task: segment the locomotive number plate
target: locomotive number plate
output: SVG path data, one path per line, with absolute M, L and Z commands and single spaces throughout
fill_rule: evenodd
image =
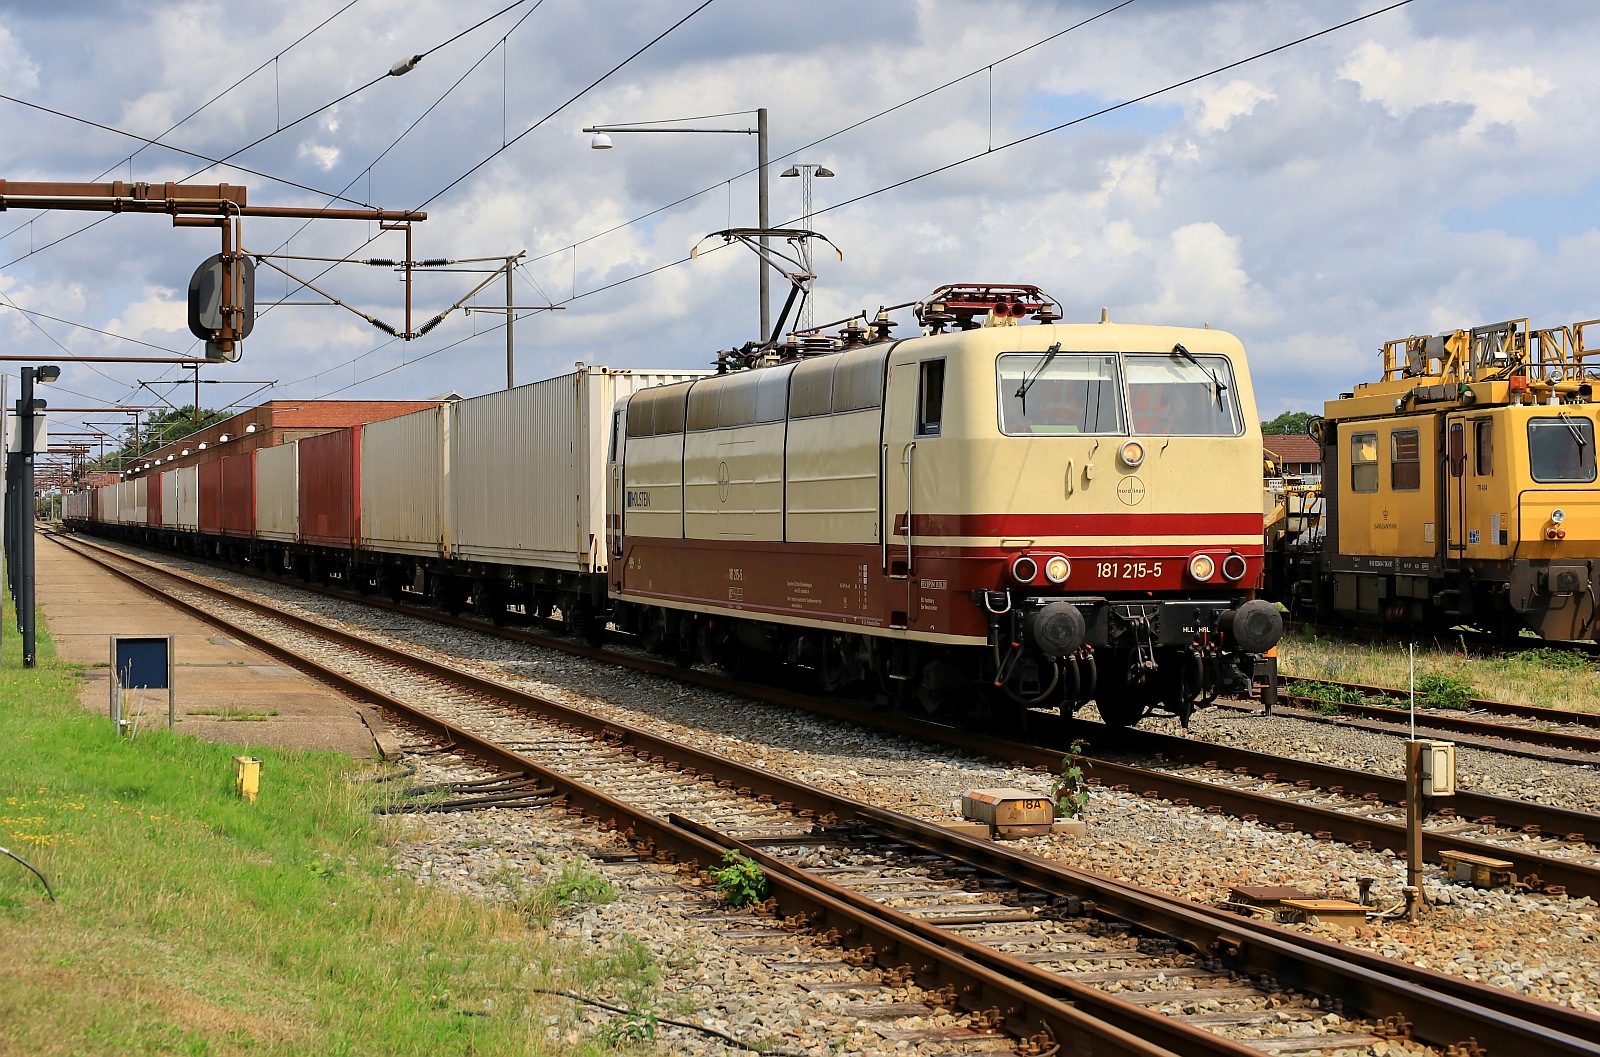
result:
M 1159 561 L 1153 562 L 1141 561 L 1137 562 L 1127 561 L 1104 561 L 1096 563 L 1096 574 L 1101 579 L 1135 579 L 1158 578 L 1162 575 L 1163 563 Z

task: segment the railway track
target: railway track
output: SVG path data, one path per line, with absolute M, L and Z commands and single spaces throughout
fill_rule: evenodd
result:
M 772 938 L 804 930 L 844 949 L 845 960 L 880 970 L 884 982 L 921 984 L 927 1008 L 959 1008 L 975 1032 L 1005 1031 L 1018 1037 L 1018 1053 L 1234 1054 L 1329 1052 L 1405 1035 L 1441 1054 L 1600 1054 L 1600 1019 L 1070 869 L 739 764 L 297 616 L 120 554 L 94 561 L 359 698 L 380 704 L 434 739 L 549 791 L 552 804 L 616 831 L 644 858 L 710 865 L 726 847 L 738 849 L 764 868 L 775 896 Z M 425 712 L 401 699 L 422 694 L 437 703 Z
M 1418 730 L 1440 731 L 1468 740 L 1475 747 L 1551 759 L 1552 750 L 1571 762 L 1600 763 L 1600 714 L 1477 699 L 1466 701 L 1463 710 L 1426 708 L 1420 698 L 1415 720 Z M 1293 708 L 1296 718 L 1339 724 L 1362 719 L 1370 729 L 1409 729 L 1410 715 L 1405 709 L 1410 695 L 1408 690 L 1316 679 L 1290 678 L 1280 692 L 1279 702 Z M 1359 700 L 1330 700 L 1295 692 L 1296 685 L 1329 687 Z M 1479 715 L 1497 716 L 1506 721 L 1484 720 Z M 1371 701 L 1389 701 L 1395 704 L 1375 704 Z
M 876 713 L 814 696 L 740 681 L 639 656 L 590 647 L 569 639 L 512 628 L 498 628 L 476 620 L 315 586 L 318 593 L 419 618 L 521 641 L 706 687 L 875 727 L 1043 771 L 1057 771 L 1065 747 L 1082 737 L 1095 748 L 1095 782 L 1117 789 L 1371 849 L 1404 849 L 1404 780 L 1383 775 L 1146 732 L 1036 715 L 1030 734 L 1041 745 L 990 737 L 906 717 Z M 1424 835 L 1424 853 L 1436 861 L 1441 852 L 1462 852 L 1508 861 L 1522 884 L 1533 890 L 1600 898 L 1600 815 L 1461 790 L 1453 799 L 1436 803 Z M 1107 756 L 1119 752 L 1159 757 L 1155 767 L 1132 764 Z M 267 578 L 303 590 L 299 581 Z M 129 560 L 122 552 L 107 548 L 105 552 Z

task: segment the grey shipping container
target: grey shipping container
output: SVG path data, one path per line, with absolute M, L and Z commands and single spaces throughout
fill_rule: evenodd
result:
M 606 478 L 610 420 L 614 402 L 641 389 L 706 376 L 706 371 L 628 370 L 586 365 L 576 372 L 453 404 L 448 453 L 447 490 L 451 497 L 452 557 L 587 572 L 601 572 L 606 566 L 605 542 Z
M 446 556 L 449 540 L 449 507 L 444 490 L 448 462 L 451 404 L 447 404 L 364 425 L 360 437 L 361 508 L 360 525 L 362 549 L 429 557 Z
M 263 539 L 292 542 L 298 541 L 298 465 L 296 441 L 256 449 L 255 486 L 256 535 Z

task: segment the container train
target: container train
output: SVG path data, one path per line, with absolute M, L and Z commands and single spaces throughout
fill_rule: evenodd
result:
M 1296 612 L 1323 619 L 1419 627 L 1436 631 L 1464 625 L 1511 638 L 1528 631 L 1550 640 L 1579 640 L 1600 637 L 1596 581 L 1600 574 L 1600 487 L 1597 483 L 1595 379 L 1600 371 L 1585 343 L 1585 331 L 1600 319 L 1539 331 L 1520 319 L 1437 335 L 1397 339 L 1382 346 L 1383 377 L 1331 400 L 1310 431 L 1324 448 L 1321 502 L 1306 502 L 1270 555 L 1267 590 Z
M 66 498 L 72 527 L 406 597 L 424 594 L 449 612 L 469 607 L 497 621 L 558 614 L 575 632 L 595 639 L 608 622 L 662 656 L 737 671 L 803 669 L 825 689 L 980 726 L 1016 720 L 1028 707 L 1072 712 L 1092 700 L 1107 723 L 1129 726 L 1155 710 L 1188 719 L 1193 707 L 1269 677 L 1282 623 L 1276 606 L 1256 596 L 1264 560 L 1259 505 L 1260 436 L 1244 347 L 1223 331 L 1111 323 L 1061 324 L 1058 304 L 1033 286 L 946 286 L 913 305 L 921 334 L 894 340 L 888 315 L 850 321 L 836 338 L 757 347 L 747 369 L 667 372 L 583 367 L 573 374 L 183 468 L 144 473 Z

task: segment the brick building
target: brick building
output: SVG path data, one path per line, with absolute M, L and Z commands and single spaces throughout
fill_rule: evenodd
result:
M 1263 435 L 1263 441 L 1266 454 L 1277 464 L 1281 474 L 1321 477 L 1322 450 L 1319 444 L 1310 437 L 1303 435 Z

